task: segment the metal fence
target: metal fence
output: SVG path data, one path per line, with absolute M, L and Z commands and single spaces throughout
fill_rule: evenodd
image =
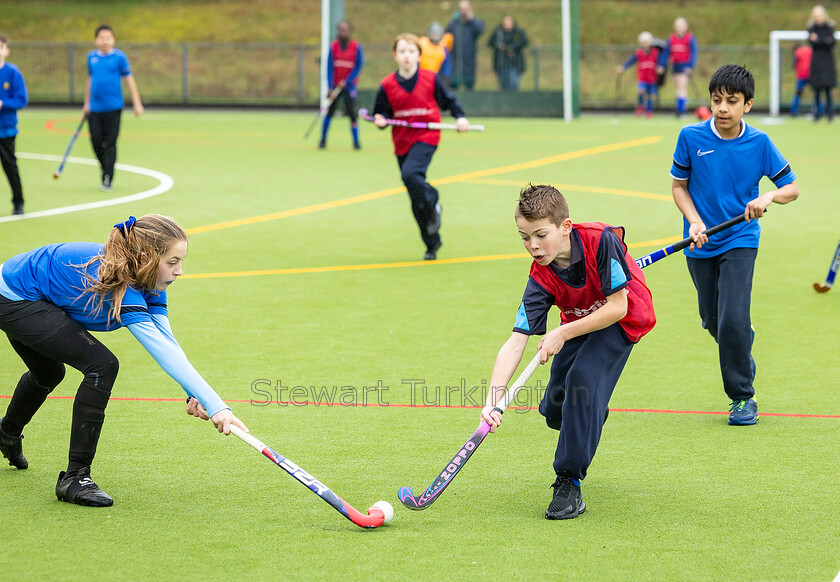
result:
M 319 91 L 320 46 L 312 44 L 259 43 L 255 44 L 212 43 L 152 44 L 121 43 L 120 47 L 128 56 L 145 104 L 310 106 L 317 104 Z M 10 61 L 19 66 L 25 77 L 32 102 L 80 104 L 83 100 L 87 76 L 86 57 L 92 46 L 86 43 L 20 42 L 13 45 Z M 631 69 L 619 78 L 614 71 L 636 48 L 629 45 L 582 45 L 580 53 L 580 103 L 583 108 L 630 107 L 635 101 L 635 74 Z M 723 63 L 745 64 L 753 71 L 757 79 L 756 105 L 766 106 L 769 93 L 769 54 L 766 46 L 702 46 L 692 88 L 692 98 L 705 102 L 709 96 L 705 87 L 712 72 Z M 520 91 L 558 91 L 562 89 L 561 45 L 538 45 L 526 49 L 527 68 L 521 79 Z M 365 64 L 360 80 L 360 89 L 376 89 L 383 77 L 395 69 L 389 44 L 365 44 Z M 492 52 L 485 47 L 478 55 L 475 90 L 497 92 L 499 85 L 492 69 Z M 783 78 L 782 97 L 786 102 L 793 95 L 793 75 Z M 667 82 L 660 96 L 663 108 L 673 101 L 673 87 Z

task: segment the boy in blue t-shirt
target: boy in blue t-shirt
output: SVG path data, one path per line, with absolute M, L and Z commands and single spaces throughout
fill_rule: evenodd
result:
M 139 117 L 144 110 L 128 60 L 124 52 L 114 48 L 115 37 L 112 29 L 105 24 L 96 28 L 95 39 L 96 50 L 90 52 L 87 57 L 88 78 L 83 109 L 83 115 L 88 117 L 92 146 L 101 166 L 101 191 L 111 191 L 116 160 L 116 142 L 119 134 L 121 114 L 124 104 L 122 92 L 121 79 L 125 79 L 131 96 L 134 113 Z
M 17 111 L 27 105 L 28 97 L 24 79 L 20 71 L 15 65 L 5 62 L 9 53 L 8 44 L 8 39 L 4 34 L 0 34 L 0 159 L 11 188 L 13 205 L 13 214 L 18 215 L 23 214 L 24 202 L 15 149 L 15 142 L 18 131 L 17 126 Z
M 788 163 L 765 133 L 747 125 L 741 118 L 753 107 L 754 79 L 749 71 L 738 65 L 724 65 L 713 74 L 709 86 L 713 116 L 709 120 L 684 127 L 679 134 L 671 169 L 673 198 L 684 216 L 684 235 L 694 241 L 685 252 L 688 269 L 696 288 L 702 324 L 718 343 L 720 364 L 724 388 L 731 401 L 729 425 L 753 425 L 759 417 L 754 397 L 755 362 L 750 354 L 754 336 L 750 319 L 750 295 L 760 233 L 758 220 L 771 203 L 785 204 L 796 199 L 799 194 L 794 175 Z M 711 241 L 702 233 L 710 226 L 721 223 L 742 213 L 747 220 L 719 234 Z M 758 184 L 763 176 L 769 177 L 778 189 L 759 195 Z

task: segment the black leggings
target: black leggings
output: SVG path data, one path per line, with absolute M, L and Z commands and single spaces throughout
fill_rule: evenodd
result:
M 15 205 L 24 203 L 21 181 L 15 151 L 15 144 L 16 136 L 12 136 L 0 139 L 0 161 L 11 188 L 12 194 L 12 200 Z
M 3 430 L 12 436 L 19 434 L 44 402 L 47 396 L 64 378 L 66 364 L 82 372 L 84 376 L 75 397 L 71 430 L 68 473 L 92 464 L 111 391 L 117 376 L 119 366 L 117 358 L 107 348 L 60 308 L 47 301 L 12 301 L 0 296 L 0 328 L 8 337 L 12 346 L 29 370 L 20 378 L 3 420 Z
M 103 184 L 107 181 L 110 185 L 113 181 L 114 171 L 117 155 L 117 140 L 120 130 L 121 110 L 106 112 L 91 112 L 88 119 L 91 141 L 94 152 L 100 163 Z
M 814 87 L 815 110 L 814 114 L 816 119 L 819 119 L 824 113 L 830 121 L 833 119 L 833 112 L 832 91 L 833 87 L 820 87 L 818 88 Z M 823 109 L 821 105 L 820 93 L 822 92 L 825 94 L 825 108 Z

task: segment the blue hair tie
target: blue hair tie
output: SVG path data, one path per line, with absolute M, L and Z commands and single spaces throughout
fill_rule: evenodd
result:
M 123 236 L 127 238 L 127 236 L 131 229 L 133 227 L 137 220 L 134 216 L 130 216 L 126 221 L 115 224 L 114 227 L 119 229 L 123 235 Z

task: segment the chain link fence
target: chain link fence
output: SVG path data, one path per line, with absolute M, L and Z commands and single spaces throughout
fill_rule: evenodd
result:
M 127 52 L 144 104 L 317 106 L 319 91 L 320 46 L 313 44 L 253 43 L 214 43 L 152 44 L 120 43 L 119 48 Z M 26 80 L 32 103 L 53 103 L 82 104 L 87 79 L 86 57 L 92 47 L 87 43 L 20 42 L 13 45 L 10 61 L 19 66 Z M 635 105 L 635 73 L 632 69 L 619 77 L 614 70 L 635 50 L 635 46 L 584 44 L 580 52 L 580 106 L 585 109 L 629 108 Z M 712 72 L 723 63 L 736 63 L 748 66 L 757 77 L 756 106 L 766 107 L 769 93 L 769 57 L 767 47 L 741 46 L 702 46 L 690 94 L 697 103 L 708 101 L 707 82 Z M 562 62 L 561 45 L 540 45 L 526 48 L 526 69 L 521 78 L 520 92 L 562 91 Z M 396 70 L 389 43 L 364 45 L 365 65 L 360 78 L 359 89 L 375 90 L 383 77 Z M 476 91 L 496 92 L 499 85 L 492 67 L 490 49 L 479 51 L 476 73 Z M 670 109 L 674 95 L 670 77 L 660 95 L 661 107 Z M 794 91 L 792 75 L 787 75 L 782 90 L 783 102 L 789 101 Z

